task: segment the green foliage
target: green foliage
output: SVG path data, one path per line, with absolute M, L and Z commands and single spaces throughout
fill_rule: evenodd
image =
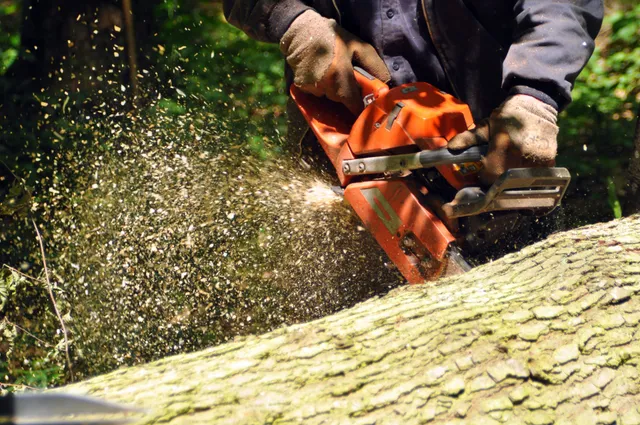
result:
M 64 383 L 64 374 L 62 366 L 58 365 L 51 365 L 48 359 L 44 359 L 38 359 L 31 361 L 19 368 L 15 368 L 7 362 L 0 361 L 0 377 L 10 377 L 11 385 L 6 387 L 6 392 L 11 392 L 17 388 L 29 388 L 27 389 L 39 388 L 43 389 Z M 0 382 L 0 394 L 2 394 L 3 386 Z
M 17 388 L 28 387 L 46 388 L 64 382 L 64 367 L 61 347 L 47 343 L 24 328 L 30 327 L 33 332 L 43 333 L 43 337 L 55 337 L 57 325 L 53 320 L 53 313 L 50 309 L 42 286 L 14 270 L 4 267 L 0 271 L 0 341 L 0 393 Z M 12 385 L 5 387 L 6 382 Z
M 8 216 L 25 217 L 31 206 L 32 190 L 25 185 L 21 180 L 14 180 L 4 198 L 0 198 L 0 216 Z
M 220 9 L 198 7 L 190 8 L 167 2 L 159 11 L 164 25 L 159 41 L 165 43 L 157 45 L 157 50 L 166 60 L 166 70 L 170 72 L 175 85 L 185 89 L 186 93 L 231 109 L 242 109 L 236 112 L 249 116 L 264 113 L 274 105 L 283 106 L 286 101 L 282 80 L 283 64 L 277 45 L 257 44 L 242 32 L 226 23 Z
M 15 289 L 18 283 L 21 279 L 20 275 L 14 271 L 8 270 L 10 269 L 3 268 L 0 273 L 0 315 L 4 310 L 7 305 L 9 300 L 13 295 L 15 293 Z
M 265 158 L 280 150 L 279 135 L 285 132 L 284 109 L 287 97 L 284 91 L 283 70 L 283 61 L 277 45 L 257 43 L 239 30 L 226 23 L 219 5 L 201 2 L 190 5 L 175 1 L 167 1 L 158 9 L 156 18 L 164 24 L 155 48 L 162 66 L 158 68 L 161 80 L 170 82 L 169 89 L 164 92 L 175 100 L 174 106 L 169 108 L 173 114 L 180 111 L 176 104 L 200 102 L 196 106 L 201 107 L 203 101 L 207 108 L 215 111 L 218 116 L 227 120 L 242 133 L 259 135 L 260 140 L 252 139 L 251 148 L 256 155 Z
M 615 183 L 612 177 L 608 177 L 607 180 L 608 200 L 610 208 L 613 212 L 614 218 L 622 218 L 622 209 L 621 204 L 618 197 Z
M 599 191 L 594 186 L 602 187 L 606 194 L 611 186 L 608 182 L 615 182 L 618 188 L 624 188 L 625 173 L 632 148 L 635 117 L 640 98 L 640 11 L 640 5 L 636 5 L 632 10 L 625 12 L 616 12 L 606 17 L 601 36 L 601 42 L 584 71 L 580 74 L 573 93 L 574 102 L 561 117 L 560 126 L 560 161 L 571 168 L 573 174 L 589 183 L 594 189 L 594 193 Z M 610 195 L 599 197 L 602 202 L 608 202 Z M 617 210 L 612 207 L 614 215 Z M 597 200 L 598 196 L 592 195 Z
M 19 13 L 18 3 L 15 1 L 6 2 L 0 3 L 0 75 L 4 74 L 9 67 L 15 60 L 17 58 L 20 45 L 20 36 L 18 30 L 10 25 L 5 24 L 6 21 L 16 20 Z

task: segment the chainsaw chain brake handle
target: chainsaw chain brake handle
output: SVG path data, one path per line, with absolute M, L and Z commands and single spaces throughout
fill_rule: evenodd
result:
M 567 168 L 552 167 L 548 168 L 517 168 L 506 170 L 486 192 L 478 187 L 467 187 L 458 191 L 453 201 L 443 205 L 442 209 L 449 218 L 457 218 L 495 211 L 504 211 L 508 210 L 529 211 L 542 215 L 550 212 L 559 206 L 569 184 L 571 177 Z

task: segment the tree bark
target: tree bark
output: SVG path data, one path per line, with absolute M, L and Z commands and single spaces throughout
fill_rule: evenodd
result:
M 85 393 L 151 409 L 143 423 L 199 424 L 222 423 L 323 423 L 574 424 L 640 424 L 640 372 L 640 215 L 614 222 L 595 225 L 560 234 L 460 276 L 443 280 L 434 285 L 404 287 L 315 322 L 283 328 L 259 337 L 249 337 L 200 352 L 167 358 L 147 365 L 118 371 L 63 389 L 70 392 Z
M 630 164 L 629 173 L 629 183 L 631 191 L 630 201 L 628 207 L 630 213 L 640 212 L 640 107 L 636 119 L 636 127 L 634 137 L 634 149 Z

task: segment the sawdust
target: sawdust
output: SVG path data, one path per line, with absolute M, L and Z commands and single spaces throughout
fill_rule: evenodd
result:
M 93 150 L 73 157 L 81 166 L 74 190 L 65 188 L 65 182 L 56 182 L 56 202 L 46 205 L 52 231 L 46 237 L 61 302 L 67 307 L 74 362 L 79 375 L 90 375 L 172 354 L 197 350 L 247 334 L 262 333 L 279 326 L 318 318 L 383 292 L 403 282 L 395 271 L 385 268 L 385 255 L 321 174 L 300 167 L 297 158 L 284 155 L 261 160 L 242 147 L 244 137 L 206 112 L 190 111 L 175 117 L 161 110 L 150 116 L 97 120 L 92 125 L 108 130 L 115 136 L 108 149 Z
M 312 181 L 312 186 L 305 191 L 304 194 L 305 203 L 316 208 L 335 204 L 341 201 L 341 197 L 325 182 L 318 180 Z

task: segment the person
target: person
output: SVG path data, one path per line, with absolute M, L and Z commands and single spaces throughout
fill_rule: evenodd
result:
M 362 108 L 362 99 L 352 72 L 356 64 L 392 86 L 424 80 L 468 103 L 477 126 L 456 136 L 447 145 L 452 149 L 462 149 L 482 142 L 489 145 L 480 177 L 488 185 L 508 168 L 554 165 L 557 152 L 557 116 L 571 101 L 571 91 L 576 78 L 592 54 L 604 13 L 602 0 L 384 0 L 369 2 L 355 0 L 224 0 L 223 8 L 227 20 L 257 40 L 278 43 L 286 60 L 288 81 L 310 93 L 343 103 L 356 115 Z

